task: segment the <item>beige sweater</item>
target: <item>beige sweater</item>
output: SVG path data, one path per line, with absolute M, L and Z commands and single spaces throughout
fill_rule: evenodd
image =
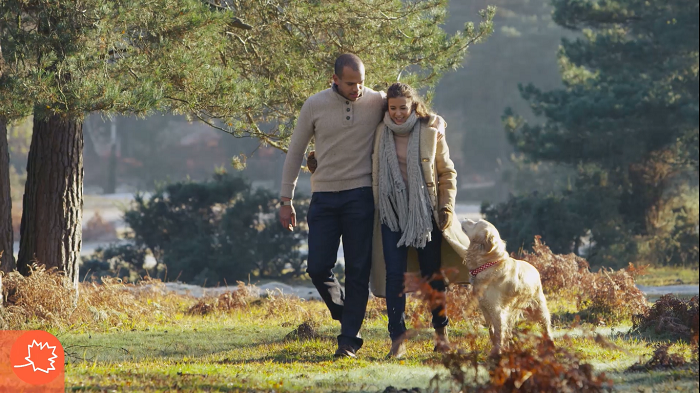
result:
M 302 107 L 290 143 L 283 169 L 280 197 L 293 198 L 299 173 L 310 138 L 315 137 L 315 156 L 318 164 L 317 169 L 311 178 L 312 192 L 343 191 L 372 185 L 372 165 L 371 158 L 375 129 L 382 120 L 384 95 L 364 86 L 361 96 L 354 102 L 346 99 L 331 88 L 320 92 L 308 98 Z

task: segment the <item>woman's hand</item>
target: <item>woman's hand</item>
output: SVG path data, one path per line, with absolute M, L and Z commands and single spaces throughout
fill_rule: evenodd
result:
M 444 207 L 440 209 L 438 217 L 439 219 L 439 224 L 441 231 L 443 231 L 447 229 L 451 224 L 453 217 L 453 213 L 448 207 Z
M 317 162 L 315 158 L 315 151 L 310 151 L 307 157 L 307 165 L 306 165 L 309 171 L 313 174 L 317 168 Z

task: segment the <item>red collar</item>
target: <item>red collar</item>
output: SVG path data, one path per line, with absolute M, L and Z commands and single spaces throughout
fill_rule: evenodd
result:
M 470 270 L 470 274 L 475 277 L 478 274 L 483 271 L 489 268 L 490 267 L 495 265 L 500 262 L 500 260 L 496 260 L 485 264 L 481 266 L 476 269 L 472 270 Z

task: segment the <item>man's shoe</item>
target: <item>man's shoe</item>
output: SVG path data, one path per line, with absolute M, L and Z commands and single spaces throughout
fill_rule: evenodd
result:
M 334 354 L 334 358 L 340 358 L 345 357 L 352 358 L 356 358 L 355 350 L 352 346 L 348 345 L 339 345 L 335 353 Z
M 405 341 L 402 337 L 392 341 L 392 345 L 387 357 L 396 359 L 400 359 L 405 356 L 407 351 Z

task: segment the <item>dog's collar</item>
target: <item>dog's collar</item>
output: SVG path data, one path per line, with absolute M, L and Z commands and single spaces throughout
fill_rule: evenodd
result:
M 500 260 L 496 260 L 485 264 L 481 266 L 476 269 L 472 270 L 470 270 L 470 274 L 475 277 L 476 276 L 481 272 L 489 268 L 490 267 L 495 265 L 500 262 Z

